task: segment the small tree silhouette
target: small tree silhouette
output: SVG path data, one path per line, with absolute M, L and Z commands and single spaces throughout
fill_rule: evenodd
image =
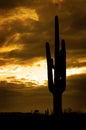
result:
M 55 16 L 55 44 L 54 61 L 51 57 L 50 48 L 48 41 L 46 44 L 46 54 L 47 64 L 48 80 L 48 86 L 49 90 L 53 95 L 53 111 L 55 115 L 61 115 L 62 113 L 62 94 L 65 90 L 66 86 L 66 53 L 65 44 L 65 40 L 61 40 L 61 48 L 60 50 L 59 34 L 59 27 L 58 16 Z M 52 70 L 54 70 L 54 74 L 53 76 Z M 54 82 L 53 80 L 54 78 Z

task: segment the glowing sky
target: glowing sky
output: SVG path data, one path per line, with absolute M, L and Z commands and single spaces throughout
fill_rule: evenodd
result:
M 1 81 L 5 81 L 6 80 L 7 82 L 18 83 L 18 84 L 21 83 L 25 84 L 28 88 L 30 86 L 26 84 L 30 82 L 35 83 L 36 88 L 37 87 L 40 87 L 40 85 L 45 85 L 45 82 L 47 85 L 47 72 L 46 61 L 44 60 L 38 60 L 40 61 L 36 62 L 31 66 L 27 65 L 29 66 L 14 65 L 10 64 L 12 65 L 8 65 L 4 67 L 2 65 L 0 68 L 0 79 Z M 74 67 L 74 68 L 72 67 L 67 69 L 66 72 L 66 76 L 68 76 L 68 77 L 73 75 L 86 74 L 86 67 L 84 66 L 82 67 Z
M 69 102 L 71 101 L 70 107 L 74 107 L 81 110 L 82 109 L 86 109 L 86 102 L 85 104 L 86 97 L 84 94 L 85 89 L 86 89 L 83 84 L 82 86 L 82 80 L 84 84 L 86 83 L 85 79 L 86 71 L 86 16 L 86 4 L 85 0 L 42 0 L 2 0 L 4 1 L 0 1 L 0 88 L 1 100 L 0 98 L 1 106 L 0 111 L 12 111 L 13 109 L 12 104 L 9 105 L 9 109 L 6 104 L 13 101 L 7 95 L 3 98 L 5 92 L 12 91 L 8 93 L 13 93 L 12 85 L 14 89 L 15 87 L 16 92 L 15 97 L 16 97 L 17 92 L 22 90 L 22 85 L 24 89 L 23 90 L 25 94 L 27 88 L 31 89 L 27 91 L 32 91 L 34 87 L 35 88 L 38 88 L 38 92 L 40 89 L 40 85 L 42 90 L 44 91 L 46 96 L 46 93 L 44 89 L 47 85 L 47 69 L 45 55 L 45 44 L 47 41 L 50 43 L 52 56 L 53 58 L 54 42 L 54 16 L 57 15 L 59 16 L 60 32 L 60 39 L 64 38 L 66 42 L 67 56 L 67 68 L 66 72 L 67 76 L 67 89 L 64 95 L 64 107 L 67 107 Z M 80 91 L 82 92 L 78 94 L 81 98 L 81 102 L 76 105 L 75 105 L 78 99 L 77 98 L 77 94 L 75 95 L 76 91 Z M 67 98 L 69 96 L 69 92 L 72 97 L 69 101 Z M 16 107 L 15 111 L 20 110 L 20 107 Z M 72 100 L 76 99 L 76 101 L 74 105 Z M 22 110 L 20 111 L 26 111 L 22 105 Z M 9 101 L 4 102 L 5 98 L 9 99 L 7 100 Z M 83 101 L 83 105 L 81 105 L 82 99 L 84 99 Z M 37 96 L 34 90 L 33 94 Z M 40 105 L 37 106 L 42 109 Z M 76 85 L 76 83 L 77 82 L 80 84 Z M 35 104 L 33 108 L 31 109 L 35 108 Z M 21 88 L 18 90 L 16 89 Z M 83 106 L 83 108 L 80 107 Z M 3 88 L 4 85 L 4 90 Z

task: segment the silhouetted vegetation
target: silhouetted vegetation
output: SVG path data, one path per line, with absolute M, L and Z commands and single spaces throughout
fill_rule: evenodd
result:
M 62 129 L 72 129 L 79 128 L 83 129 L 84 128 L 85 130 L 86 126 L 86 113 L 79 113 L 75 112 L 67 113 L 63 113 L 61 117 L 59 118 L 56 116 L 52 114 L 48 115 L 47 114 L 35 113 L 23 113 L 17 112 L 19 113 L 0 113 L 0 126 L 3 127 L 4 130 L 4 127 L 13 128 L 22 128 L 26 129 L 27 128 L 31 130 L 36 129 L 36 128 L 41 130 L 42 129 L 46 129 L 50 128 L 54 130 L 55 129 L 57 128 Z
M 54 50 L 55 48 L 54 54 L 55 58 L 54 56 L 54 61 L 51 57 L 50 47 L 48 41 L 46 44 L 46 54 L 47 64 L 48 80 L 48 86 L 49 90 L 53 95 L 53 111 L 55 115 L 59 115 L 59 117 L 62 113 L 62 94 L 65 90 L 66 86 L 66 53 L 65 44 L 65 40 L 62 40 L 61 42 L 61 46 L 60 48 L 59 33 L 59 27 L 58 16 L 55 16 L 55 45 Z M 54 76 L 53 73 L 53 69 L 54 71 Z M 54 78 L 54 82 L 53 80 Z

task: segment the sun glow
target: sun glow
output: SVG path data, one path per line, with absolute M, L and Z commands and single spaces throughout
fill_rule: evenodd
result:
M 69 76 L 82 74 L 86 74 L 86 67 L 80 67 L 82 68 L 75 67 L 77 68 L 71 68 L 67 69 L 67 74 L 65 75 Z
M 27 84 L 25 85 L 29 87 L 29 83 L 32 83 L 37 87 L 41 85 L 43 85 L 47 84 L 47 67 L 46 62 L 45 60 L 41 60 L 34 63 L 34 64 L 30 66 L 28 65 L 23 66 L 21 65 L 13 65 L 1 66 L 0 69 L 0 81 L 5 81 L 15 83 L 19 84 L 17 83 Z M 68 77 L 74 75 L 82 74 L 86 74 L 86 67 L 82 67 L 80 68 L 68 68 L 66 71 L 67 78 Z
M 3 67 L 4 66 L 0 67 L 0 80 L 3 81 L 1 80 L 6 80 L 8 82 L 17 82 L 15 83 L 20 82 L 26 84 L 29 82 L 36 83 L 34 84 L 40 85 L 44 85 L 46 80 L 47 80 L 47 77 L 46 72 L 47 74 L 46 70 L 47 72 L 46 67 L 46 62 L 44 61 L 40 61 L 35 63 L 31 66 L 27 65 L 29 66 L 14 65 L 10 65 Z

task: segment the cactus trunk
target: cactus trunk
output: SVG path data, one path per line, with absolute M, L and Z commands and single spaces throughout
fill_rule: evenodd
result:
M 62 113 L 62 94 L 60 93 L 61 94 L 57 93 L 59 94 L 54 94 L 53 97 L 53 110 L 54 114 L 60 117 Z
M 61 50 L 60 48 L 59 33 L 59 27 L 58 16 L 55 16 L 55 40 L 54 55 L 54 60 L 51 58 L 50 47 L 48 41 L 46 44 L 46 52 L 47 64 L 48 80 L 48 86 L 49 90 L 53 95 L 53 111 L 55 115 L 61 115 L 62 113 L 62 94 L 65 90 L 66 86 L 66 55 L 65 42 L 63 39 L 61 42 Z M 52 71 L 54 68 L 54 76 L 52 72 Z M 52 62 L 54 61 L 54 63 Z M 54 78 L 54 82 L 53 80 Z

